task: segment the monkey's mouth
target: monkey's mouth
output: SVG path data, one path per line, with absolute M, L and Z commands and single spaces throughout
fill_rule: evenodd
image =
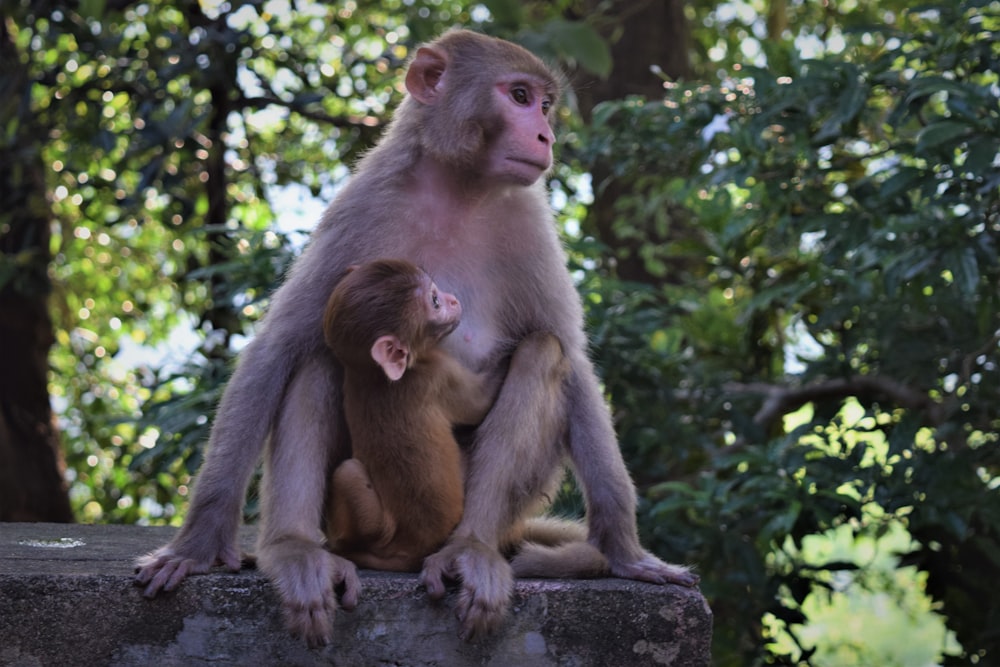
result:
M 532 167 L 542 172 L 548 169 L 550 163 L 546 162 L 541 162 L 529 159 L 517 157 L 509 157 L 508 160 L 519 164 L 521 164 Z
M 448 325 L 441 329 L 439 334 L 436 341 L 441 341 L 456 330 L 460 323 L 459 321 L 455 321 L 448 324 Z

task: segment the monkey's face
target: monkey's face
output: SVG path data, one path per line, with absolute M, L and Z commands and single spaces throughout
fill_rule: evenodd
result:
M 455 296 L 438 288 L 430 278 L 425 276 L 421 286 L 417 289 L 417 295 L 426 317 L 428 331 L 436 342 L 452 332 L 459 324 L 462 312 L 461 304 Z
M 492 142 L 489 157 L 489 171 L 493 176 L 505 181 L 526 186 L 535 182 L 550 168 L 555 137 L 551 128 L 549 115 L 555 95 L 542 80 L 528 75 L 513 74 L 496 83 L 493 89 L 493 103 L 499 113 L 499 119 L 502 130 Z

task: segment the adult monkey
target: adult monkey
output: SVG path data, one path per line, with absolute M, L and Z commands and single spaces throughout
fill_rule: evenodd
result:
M 217 562 L 237 570 L 240 564 L 236 535 L 247 483 L 267 439 L 257 562 L 277 587 L 290 629 L 315 644 L 329 642 L 336 603 L 333 587 L 343 585 L 342 605 L 354 606 L 360 587 L 354 564 L 324 549 L 320 527 L 328 469 L 349 456 L 340 415 L 340 373 L 324 347 L 321 320 L 327 295 L 348 266 L 382 257 L 402 257 L 424 267 L 440 285 L 469 305 L 458 329 L 445 340 L 445 349 L 472 370 L 485 371 L 508 363 L 520 341 L 533 332 L 548 332 L 559 338 L 572 370 L 561 391 L 552 391 L 552 377 L 524 364 L 511 363 L 493 408 L 476 431 L 467 455 L 466 502 L 463 518 L 445 547 L 426 560 L 422 580 L 432 597 L 443 596 L 445 577 L 462 581 L 457 612 L 467 636 L 491 630 L 503 620 L 513 589 L 512 567 L 499 551 L 520 539 L 536 537 L 523 520 L 537 509 L 557 479 L 567 454 L 585 493 L 588 537 L 551 550 L 553 558 L 601 557 L 613 575 L 653 582 L 692 585 L 698 580 L 685 567 L 666 564 L 640 547 L 636 531 L 635 496 L 586 347 L 581 304 L 569 274 L 541 178 L 551 165 L 554 138 L 549 116 L 560 94 L 556 76 L 538 59 L 517 45 L 457 29 L 418 50 L 406 74 L 407 95 L 380 143 L 359 164 L 355 174 L 322 217 L 309 246 L 273 298 L 264 326 L 245 350 L 221 401 L 186 522 L 172 542 L 139 560 L 137 580 L 149 597 L 176 587 L 189 573 L 205 572 Z M 529 559 L 544 570 L 545 558 L 535 553 Z

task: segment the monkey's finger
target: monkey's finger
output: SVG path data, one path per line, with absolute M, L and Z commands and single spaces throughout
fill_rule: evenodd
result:
M 184 559 L 179 562 L 176 562 L 173 570 L 163 587 L 164 591 L 172 591 L 189 575 L 194 568 L 194 561 L 188 559 Z
M 325 609 L 311 610 L 309 617 L 311 629 L 307 637 L 307 641 L 311 647 L 318 648 L 329 644 L 332 640 L 332 630 L 329 611 Z
M 506 617 L 507 606 L 506 599 L 500 600 L 491 600 L 483 597 L 480 592 L 463 588 L 456 605 L 456 614 L 462 626 L 460 635 L 463 640 L 470 641 L 491 634 L 501 625 Z
M 433 556 L 426 559 L 424 564 L 424 568 L 420 576 L 419 582 L 426 590 L 429 597 L 436 600 L 442 599 L 446 593 L 446 588 L 445 581 L 447 568 L 442 564 L 448 561 L 438 556 Z
M 285 606 L 286 624 L 293 636 L 304 639 L 310 648 L 319 648 L 330 643 L 332 639 L 332 624 L 330 620 L 331 611 L 321 606 L 298 607 L 292 606 Z
M 355 566 L 350 563 L 350 567 L 342 570 L 339 569 L 334 572 L 334 586 L 343 586 L 343 591 L 340 600 L 342 608 L 348 611 L 351 611 L 356 608 L 361 590 L 361 583 Z
M 674 574 L 670 574 L 666 577 L 668 582 L 688 587 L 695 587 L 700 581 L 700 576 L 690 571 L 684 571 Z
M 700 581 L 700 577 L 692 572 L 686 567 L 666 563 L 648 553 L 645 557 L 633 562 L 612 566 L 612 573 L 616 576 L 659 584 L 671 583 L 690 587 L 695 585 Z
M 164 559 L 157 568 L 149 567 L 144 574 L 148 583 L 143 592 L 144 597 L 149 598 L 153 598 L 162 590 L 171 590 L 165 588 L 170 581 L 178 563 L 169 559 Z
M 146 585 L 153 577 L 157 567 L 152 564 L 143 564 L 141 563 L 136 565 L 135 572 L 134 583 L 137 585 Z
M 144 585 L 150 582 L 153 578 L 165 565 L 171 557 L 171 553 L 165 549 L 160 549 L 146 554 L 137 559 L 134 570 L 136 574 L 134 582 L 138 585 Z
M 434 579 L 422 578 L 420 582 L 426 590 L 427 594 L 431 599 L 438 600 L 442 599 L 445 595 L 446 589 L 444 583 L 441 579 Z

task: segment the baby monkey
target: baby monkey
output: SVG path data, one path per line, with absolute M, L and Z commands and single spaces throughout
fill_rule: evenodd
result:
M 379 260 L 350 268 L 331 293 L 324 314 L 324 339 L 344 369 L 344 413 L 351 439 L 353 456 L 334 469 L 327 511 L 327 537 L 334 551 L 362 567 L 398 571 L 420 571 L 424 558 L 440 549 L 462 516 L 464 468 L 461 451 L 452 431 L 454 425 L 477 425 L 488 412 L 494 397 L 481 377 L 468 370 L 439 347 L 439 342 L 459 325 L 462 309 L 457 297 L 440 290 L 423 270 L 406 260 Z

